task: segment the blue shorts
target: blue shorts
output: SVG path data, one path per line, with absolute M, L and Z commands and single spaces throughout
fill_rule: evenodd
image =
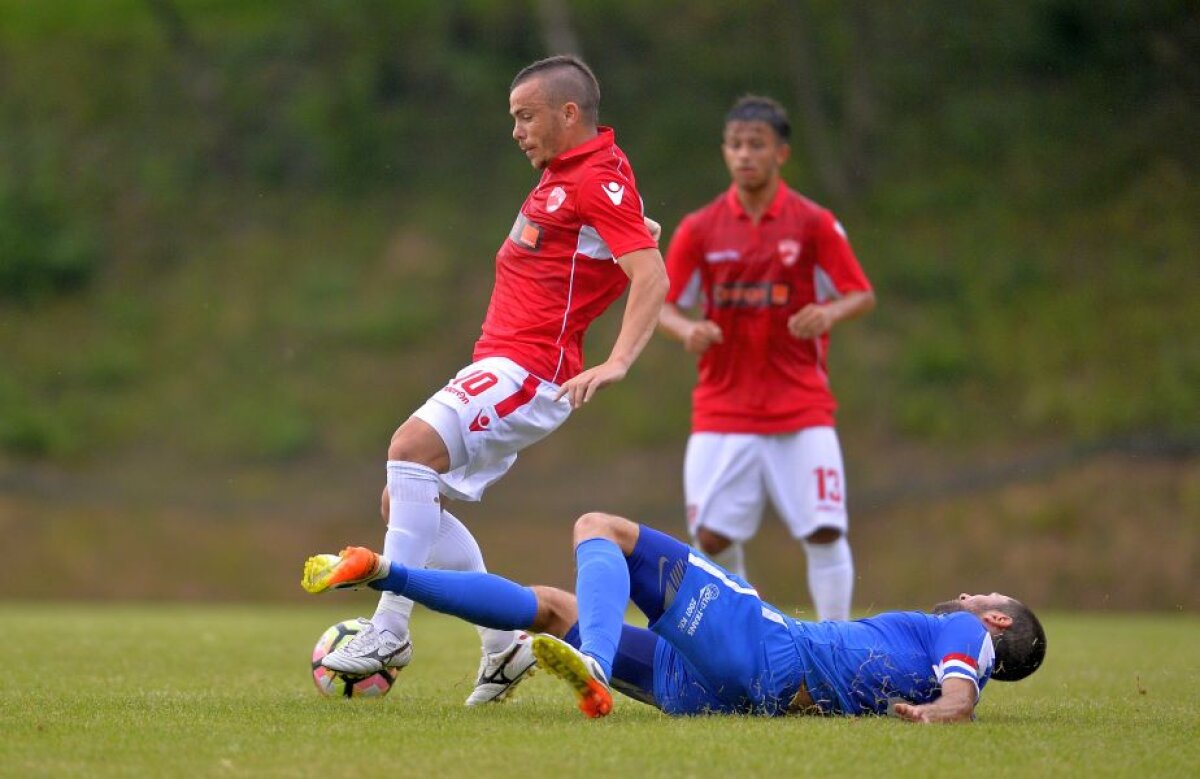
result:
M 653 667 L 653 702 L 666 713 L 677 715 L 729 712 L 771 715 L 783 714 L 802 680 L 799 655 L 785 616 L 763 602 L 749 584 L 673 538 L 642 525 L 637 546 L 629 559 L 632 599 L 649 619 L 650 629 L 658 636 Z

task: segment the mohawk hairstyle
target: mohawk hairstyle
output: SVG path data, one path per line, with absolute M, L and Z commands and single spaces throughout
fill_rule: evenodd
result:
M 594 128 L 599 122 L 600 87 L 594 73 L 582 59 L 573 55 L 556 55 L 531 63 L 516 74 L 510 86 L 510 92 L 522 83 L 535 76 L 544 76 L 548 97 L 558 106 L 572 101 L 577 104 L 585 121 Z

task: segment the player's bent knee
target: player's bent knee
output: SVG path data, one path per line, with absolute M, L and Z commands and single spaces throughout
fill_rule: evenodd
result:
M 612 516 L 601 512 L 589 512 L 580 516 L 576 521 L 574 527 L 574 539 L 577 544 L 583 541 L 593 538 L 604 538 L 611 537 Z
M 447 471 L 450 464 L 449 450 L 436 430 L 426 422 L 415 417 L 411 417 L 396 430 L 389 443 L 388 456 L 389 461 L 403 461 L 417 463 L 431 468 L 440 473 Z
M 842 531 L 834 527 L 821 527 L 803 539 L 805 543 L 820 544 L 828 544 L 837 541 L 842 535 Z
M 711 556 L 720 554 L 730 547 L 732 543 L 731 539 L 723 535 L 703 527 L 697 529 L 694 540 L 697 547 L 706 555 Z
M 638 534 L 638 526 L 634 523 L 621 517 L 601 512 L 589 512 L 579 517 L 574 526 L 574 540 L 576 545 L 593 538 L 605 538 L 613 541 L 625 551 L 629 551 L 636 542 Z

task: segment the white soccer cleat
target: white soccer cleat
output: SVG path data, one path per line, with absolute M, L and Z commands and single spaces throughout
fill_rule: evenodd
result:
M 508 648 L 496 653 L 484 653 L 480 665 L 475 688 L 466 701 L 466 706 L 474 706 L 496 702 L 502 702 L 510 697 L 518 684 L 535 672 L 536 662 L 532 649 L 532 639 L 527 633 L 518 632 L 513 642 Z
M 387 667 L 397 669 L 405 667 L 412 661 L 412 643 L 408 638 L 401 640 L 388 631 L 380 631 L 368 620 L 359 618 L 363 625 L 362 630 L 344 646 L 324 656 L 321 660 L 321 665 L 332 670 L 351 675 L 368 675 L 376 673 Z

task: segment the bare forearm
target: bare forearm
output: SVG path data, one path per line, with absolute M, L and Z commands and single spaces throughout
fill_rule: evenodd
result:
M 626 368 L 630 367 L 640 354 L 651 337 L 657 324 L 669 284 L 660 260 L 657 264 L 643 263 L 634 271 L 620 330 L 609 357 L 609 362 L 615 362 Z
M 805 306 L 790 317 L 787 322 L 788 331 L 795 338 L 814 338 L 829 332 L 837 322 L 861 316 L 875 307 L 874 293 L 869 291 L 853 291 L 838 299 L 823 303 L 813 303 Z
M 663 304 L 659 317 L 659 329 L 668 336 L 679 341 L 683 341 L 694 320 L 688 317 L 674 304 L 668 302 Z
M 934 701 L 921 705 L 899 703 L 895 705 L 894 712 L 898 717 L 912 722 L 933 723 L 967 722 L 972 721 L 977 695 L 976 687 L 967 680 L 958 678 L 947 680 L 943 686 L 942 695 Z
M 873 291 L 852 291 L 838 299 L 825 304 L 831 315 L 834 322 L 840 322 L 855 319 L 868 313 L 876 307 L 876 299 Z

